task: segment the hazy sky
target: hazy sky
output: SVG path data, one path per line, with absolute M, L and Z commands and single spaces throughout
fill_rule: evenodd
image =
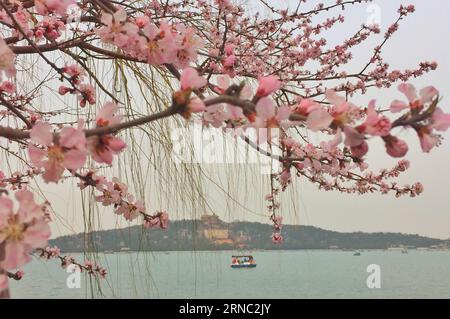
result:
M 398 232 L 413 233 L 442 238 L 450 238 L 450 164 L 450 135 L 447 133 L 443 146 L 428 154 L 422 154 L 415 132 L 401 132 L 400 136 L 410 142 L 410 151 L 407 157 L 411 162 L 411 169 L 400 179 L 400 183 L 413 183 L 420 180 L 425 186 L 425 193 L 419 197 L 412 199 L 408 197 L 397 199 L 392 195 L 344 195 L 339 193 L 320 191 L 305 181 L 301 180 L 297 181 L 283 198 L 281 211 L 286 223 L 316 226 L 339 231 Z M 400 29 L 383 51 L 383 55 L 393 68 L 399 69 L 416 67 L 419 62 L 425 60 L 436 60 L 439 64 L 438 70 L 411 82 L 418 87 L 434 85 L 439 89 L 444 99 L 440 107 L 450 113 L 450 83 L 448 79 L 450 68 L 450 51 L 448 17 L 450 10 L 450 2 L 442 0 L 405 2 L 389 0 L 373 2 L 379 6 L 380 20 L 383 30 L 397 17 L 396 11 L 401 3 L 416 5 L 417 12 L 402 22 Z M 210 184 L 206 188 L 206 196 L 210 200 L 212 209 L 225 220 L 235 219 L 267 222 L 267 214 L 263 197 L 269 190 L 266 177 L 255 177 L 239 173 L 231 181 L 224 178 L 224 172 L 237 171 L 236 167 L 220 166 L 208 167 L 216 183 L 229 190 L 231 195 L 239 201 L 239 205 L 222 194 Z M 67 186 L 44 187 L 50 192 L 53 206 L 61 218 L 53 228 L 55 235 L 82 231 L 84 226 L 79 196 L 76 189 L 69 190 Z M 329 34 L 331 44 L 335 38 L 340 40 L 349 35 L 371 15 L 378 10 L 367 12 L 368 4 L 362 4 L 346 10 L 346 24 L 337 26 L 339 30 Z M 387 156 L 381 141 L 370 142 L 369 162 L 373 169 L 395 166 L 396 161 Z M 379 106 L 386 105 L 395 98 L 404 97 L 394 88 L 381 91 L 371 91 L 364 96 L 355 98 L 356 102 L 366 103 L 372 98 L 376 98 Z M 121 220 L 117 219 L 108 208 L 98 216 L 99 224 L 105 229 L 128 225 Z M 363 65 L 373 46 L 379 42 L 378 38 L 370 42 L 371 46 L 365 46 L 355 51 L 355 58 L 352 67 Z M 201 215 L 203 211 L 177 211 L 168 211 L 172 218 L 187 218 Z M 152 209 L 164 208 L 163 203 L 153 199 Z M 296 3 L 296 1 L 271 1 L 275 4 L 286 3 Z M 152 192 L 157 185 L 150 185 L 148 192 Z M 251 6 L 253 1 L 249 0 L 247 5 Z M 257 6 L 252 10 L 259 10 Z

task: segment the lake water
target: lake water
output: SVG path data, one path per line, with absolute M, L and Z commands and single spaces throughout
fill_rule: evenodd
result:
M 66 282 L 68 275 L 59 265 L 57 260 L 46 261 L 35 260 L 24 268 L 26 273 L 21 282 L 11 282 L 11 293 L 13 298 L 88 298 L 92 297 L 125 298 L 287 298 L 450 298 L 450 251 L 410 251 L 407 255 L 397 251 L 363 251 L 360 256 L 353 256 L 353 252 L 316 250 L 318 251 L 262 251 L 252 252 L 258 266 L 253 269 L 233 269 L 229 268 L 232 252 L 155 252 L 99 254 L 99 263 L 108 268 L 109 274 L 106 279 L 101 281 L 101 295 L 83 274 L 80 288 L 68 289 Z M 369 275 L 366 268 L 372 264 L 380 265 L 381 274 L 381 288 L 369 289 L 366 282 Z M 83 255 L 74 254 L 78 261 L 83 260 Z

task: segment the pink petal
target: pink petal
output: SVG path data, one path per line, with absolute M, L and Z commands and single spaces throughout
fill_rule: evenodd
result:
M 15 195 L 16 199 L 20 202 L 27 201 L 32 201 L 34 200 L 34 196 L 33 193 L 27 190 L 20 190 L 15 193 Z
M 0 293 L 5 290 L 8 289 L 8 277 L 6 275 L 0 274 Z
M 107 102 L 107 104 L 106 102 L 97 114 L 96 119 L 97 120 L 102 120 L 109 121 L 113 118 L 115 113 L 117 112 L 118 108 L 117 104 L 113 102 Z
M 94 160 L 100 163 L 105 163 L 109 165 L 111 165 L 113 160 L 113 156 L 112 152 L 108 149 L 105 148 L 104 150 L 94 153 L 93 156 Z
M 276 112 L 276 108 L 275 103 L 272 99 L 265 97 L 267 98 L 261 98 L 258 102 L 255 109 L 258 117 L 259 117 L 265 120 L 269 119 L 275 116 Z
M 288 120 L 292 112 L 290 107 L 288 106 L 282 106 L 277 109 L 277 115 L 276 117 L 278 121 L 283 121 Z
M 108 141 L 108 145 L 111 150 L 115 153 L 119 153 L 120 152 L 125 148 L 126 148 L 126 144 L 122 139 L 115 137 L 111 137 Z
M 30 159 L 34 166 L 41 167 L 43 166 L 43 162 L 42 160 L 46 153 L 45 151 L 33 145 L 29 145 L 28 148 L 28 152 Z
M 15 269 L 23 265 L 32 259 L 29 256 L 25 246 L 23 243 L 16 241 L 7 241 L 5 247 L 5 259 L 1 263 L 2 268 L 9 270 Z
M 265 97 L 273 93 L 281 88 L 282 84 L 276 76 L 272 75 L 271 76 L 263 77 L 259 78 L 259 86 L 257 90 L 256 95 L 258 97 Z
M 346 99 L 338 95 L 334 90 L 330 89 L 325 92 L 325 95 L 328 101 L 333 105 L 337 107 L 347 103 Z
M 319 131 L 325 129 L 329 127 L 333 120 L 333 118 L 325 109 L 321 108 L 313 110 L 308 116 L 307 119 L 307 126 L 313 131 Z
M 244 116 L 242 108 L 227 104 L 226 107 L 227 111 L 229 115 L 230 119 L 232 119 L 236 120 L 241 118 Z
M 421 102 L 424 104 L 432 101 L 435 96 L 439 93 L 437 89 L 431 85 L 420 90 Z
M 61 165 L 55 162 L 46 161 L 48 162 L 44 162 L 44 165 L 45 171 L 42 176 L 43 178 L 46 183 L 53 182 L 58 183 L 58 182 L 61 177 L 61 176 L 65 169 L 64 166 Z
M 250 99 L 252 97 L 253 93 L 252 89 L 249 85 L 245 84 L 244 87 L 241 92 L 240 97 L 246 99 Z
M 361 145 L 364 141 L 364 135 L 363 135 L 354 128 L 349 126 L 345 126 L 344 130 L 345 138 L 345 142 L 344 140 L 345 145 L 352 147 L 356 147 Z
M 8 198 L 3 196 L 1 197 L 0 198 L 0 218 L 5 217 L 10 217 L 8 216 L 12 213 L 13 205 L 13 201 Z M 0 224 L 1 226 L 1 222 Z
M 390 108 L 391 112 L 396 113 L 408 108 L 409 108 L 409 105 L 404 102 L 398 100 L 394 100 L 391 104 Z
M 335 136 L 334 137 L 331 141 L 328 142 L 330 149 L 334 149 L 336 147 L 340 144 L 341 144 L 343 139 L 342 138 L 342 133 L 340 127 L 336 132 Z
M 439 138 L 436 136 L 429 134 L 419 134 L 420 144 L 423 151 L 424 152 L 428 153 L 436 146 L 439 141 Z
M 24 234 L 24 242 L 28 245 L 33 248 L 39 248 L 44 247 L 47 245 L 47 241 L 51 234 L 50 228 L 48 224 L 43 221 L 41 221 L 27 228 Z
M 405 83 L 403 83 L 398 86 L 398 90 L 404 94 L 406 94 L 405 95 L 410 103 L 416 101 L 417 99 L 417 91 L 415 87 L 413 85 Z
M 119 8 L 114 14 L 114 19 L 116 23 L 119 22 L 123 22 L 127 19 L 127 15 L 126 11 L 122 8 Z
M 433 128 L 439 131 L 447 131 L 450 126 L 450 114 L 445 114 L 442 110 L 441 108 L 437 108 L 433 114 L 432 118 L 433 122 L 434 123 L 430 126 Z
M 51 144 L 53 140 L 53 136 L 51 132 L 51 127 L 48 123 L 42 122 L 38 122 L 38 123 L 34 125 L 30 133 L 30 138 L 34 143 L 42 145 L 47 146 Z
M 208 82 L 204 78 L 199 76 L 197 71 L 193 68 L 189 67 L 183 70 L 180 80 L 181 84 L 181 89 L 186 91 L 187 90 L 191 90 L 198 89 L 205 86 Z
M 218 76 L 217 81 L 218 87 L 224 91 L 230 86 L 230 77 L 227 75 L 220 75 L 222 76 Z
M 77 147 L 81 149 L 85 149 L 86 140 L 84 132 L 82 130 L 73 128 L 71 127 L 65 127 L 61 130 L 60 137 L 60 145 L 65 147 L 68 148 L 72 148 Z
M 206 107 L 203 101 L 200 99 L 196 97 L 191 99 L 188 106 L 189 110 L 193 113 L 199 113 L 205 111 Z
M 368 107 L 366 112 L 367 116 L 365 123 L 366 124 L 371 125 L 375 124 L 378 120 L 378 114 L 375 109 L 375 100 L 371 100 L 369 103 Z
M 64 160 L 63 165 L 68 169 L 75 170 L 80 168 L 84 165 L 86 158 L 86 151 L 84 151 L 73 149 L 74 150 L 70 150 L 64 154 Z

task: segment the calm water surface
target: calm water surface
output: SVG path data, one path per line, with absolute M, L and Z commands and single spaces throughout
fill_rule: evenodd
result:
M 450 298 L 450 251 L 411 251 L 407 254 L 395 251 L 363 251 L 360 256 L 353 256 L 353 252 L 319 251 L 260 251 L 252 253 L 258 265 L 253 269 L 233 269 L 229 268 L 232 252 L 155 252 L 99 254 L 99 262 L 108 269 L 109 273 L 106 280 L 101 280 L 101 294 L 97 288 L 97 283 L 91 282 L 82 274 L 81 288 L 68 289 L 66 282 L 68 275 L 56 260 L 48 261 L 35 260 L 24 268 L 26 274 L 22 281 L 11 283 L 11 297 L 22 298 L 89 298 L 93 297 L 122 298 L 298 298 Z M 372 263 L 381 266 L 381 289 L 369 289 L 365 283 L 369 274 L 366 267 Z M 85 260 L 82 254 L 74 254 L 78 261 Z

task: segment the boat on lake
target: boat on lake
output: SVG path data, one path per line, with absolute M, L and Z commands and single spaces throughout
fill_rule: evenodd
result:
M 232 268 L 254 268 L 256 267 L 256 263 L 252 255 L 233 255 L 232 258 L 232 262 L 230 266 Z

